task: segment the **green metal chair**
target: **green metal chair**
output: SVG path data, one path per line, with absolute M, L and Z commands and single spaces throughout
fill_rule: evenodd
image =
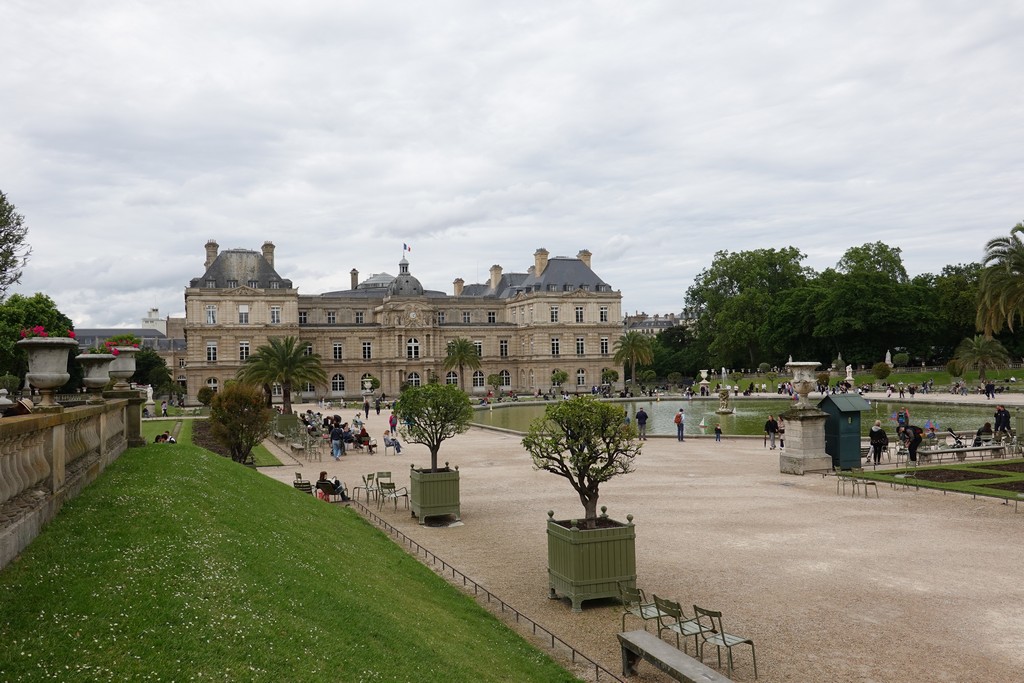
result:
M 647 621 L 659 619 L 659 613 L 654 603 L 647 600 L 642 589 L 632 587 L 620 581 L 618 585 L 623 609 L 621 630 L 625 631 L 624 621 L 627 616 L 633 616 L 642 619 L 645 632 L 647 629 Z
M 724 629 L 722 623 L 722 612 L 704 609 L 694 605 L 695 620 L 700 624 L 702 641 L 699 645 L 698 654 L 703 663 L 703 649 L 706 644 L 710 644 L 716 646 L 718 657 L 718 666 L 721 667 L 721 648 L 725 647 L 727 651 L 728 677 L 732 678 L 733 660 L 731 651 L 734 646 L 745 644 L 750 645 L 752 651 L 754 674 L 757 680 L 756 654 L 753 641 L 749 638 L 727 633 Z
M 658 619 L 658 636 L 661 637 L 662 631 L 667 630 L 675 633 L 677 650 L 680 646 L 680 636 L 683 636 L 682 647 L 684 653 L 688 653 L 686 638 L 694 637 L 695 650 L 699 649 L 700 644 L 698 638 L 702 631 L 699 621 L 695 618 L 690 618 L 685 615 L 679 602 L 668 600 L 653 594 L 654 603 L 659 614 Z
M 409 508 L 409 494 L 405 487 L 399 488 L 392 482 L 379 482 L 378 510 L 380 510 L 387 501 L 394 501 L 394 508 L 397 512 L 397 503 L 400 498 L 404 498 L 406 510 Z

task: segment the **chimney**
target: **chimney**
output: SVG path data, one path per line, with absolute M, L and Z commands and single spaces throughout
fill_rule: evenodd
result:
M 357 269 L 353 268 L 350 272 L 351 281 L 351 289 L 353 290 L 357 289 L 358 283 L 358 277 L 359 273 Z
M 274 252 L 275 248 L 273 243 L 269 241 L 265 241 L 262 246 L 262 253 L 264 258 L 273 269 L 274 266 Z
M 463 278 L 458 278 L 453 281 L 454 292 L 454 296 L 461 296 L 463 292 L 464 282 Z
M 497 290 L 499 285 L 502 274 L 502 269 L 500 265 L 493 265 L 490 269 L 490 290 Z
M 582 261 L 587 268 L 591 268 L 591 259 L 592 253 L 588 250 L 584 249 L 578 252 L 577 258 Z
M 218 254 L 219 246 L 215 240 L 211 239 L 205 244 L 206 254 L 206 260 L 204 264 L 204 268 L 208 269 L 216 259 Z
M 535 265 L 534 276 L 540 278 L 547 266 L 549 253 L 545 248 L 540 248 L 534 253 L 535 261 Z

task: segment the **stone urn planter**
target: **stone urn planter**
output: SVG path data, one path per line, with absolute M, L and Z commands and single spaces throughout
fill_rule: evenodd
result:
M 128 381 L 134 374 L 136 370 L 135 354 L 138 352 L 138 348 L 130 346 L 119 346 L 115 347 L 118 352 L 109 370 L 109 375 L 117 380 L 113 390 L 122 391 L 130 388 Z
M 15 343 L 27 352 L 29 369 L 26 378 L 30 384 L 40 391 L 41 398 L 39 404 L 35 407 L 35 411 L 59 411 L 63 409 L 54 399 L 55 390 L 67 383 L 70 377 L 67 367 L 70 351 L 78 349 L 78 342 L 70 337 L 27 337 Z
M 573 612 L 581 612 L 582 601 L 601 598 L 620 597 L 619 583 L 636 588 L 635 528 L 632 515 L 627 515 L 627 522 L 623 523 L 607 517 L 606 507 L 602 505 L 600 517 L 589 521 L 595 528 L 583 528 L 588 520 L 554 520 L 554 511 L 549 511 L 547 525 L 548 553 L 549 597 L 556 600 L 560 595 L 570 599 Z
M 105 402 L 100 394 L 109 381 L 111 365 L 117 357 L 112 354 L 104 354 L 86 353 L 74 357 L 82 367 L 84 372 L 83 383 L 90 393 L 89 403 L 100 403 Z
M 410 504 L 412 516 L 417 517 L 421 525 L 425 524 L 425 518 L 446 515 L 453 515 L 457 521 L 461 519 L 460 502 L 460 480 L 458 468 L 449 468 L 447 461 L 444 468 L 439 468 L 435 471 L 428 469 L 417 469 L 412 465 L 410 472 Z

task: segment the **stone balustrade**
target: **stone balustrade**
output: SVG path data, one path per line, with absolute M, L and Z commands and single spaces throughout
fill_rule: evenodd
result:
M 105 403 L 66 408 L 60 412 L 0 418 L 0 568 L 4 567 L 18 555 L 58 513 L 65 501 L 75 497 L 128 447 L 142 444 L 139 416 L 142 402 L 136 391 L 122 397 L 110 398 Z

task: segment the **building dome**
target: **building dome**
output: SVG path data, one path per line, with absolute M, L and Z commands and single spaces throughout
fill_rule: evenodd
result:
M 409 273 L 408 261 L 403 257 L 399 264 L 399 274 L 390 284 L 388 288 L 388 294 L 392 296 L 406 297 L 411 296 L 420 296 L 424 295 L 424 290 L 419 280 Z

